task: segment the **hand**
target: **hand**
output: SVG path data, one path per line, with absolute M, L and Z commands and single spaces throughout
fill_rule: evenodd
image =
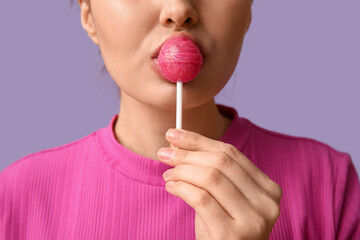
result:
M 210 239 L 216 240 L 225 239 L 242 239 L 268 239 L 274 225 L 280 214 L 279 206 L 282 193 L 281 187 L 262 172 L 243 154 L 230 144 L 208 138 L 196 133 L 184 130 L 171 129 L 167 132 L 166 139 L 173 147 L 161 148 L 158 153 L 159 161 L 175 167 L 166 171 L 163 176 L 166 182 L 166 190 L 170 193 L 181 198 L 196 211 L 195 224 L 195 232 L 197 240 Z M 160 153 L 165 149 L 168 153 L 172 152 L 169 160 Z M 178 135 L 177 139 L 170 138 Z M 175 130 L 175 134 L 168 134 L 174 132 L 170 130 Z

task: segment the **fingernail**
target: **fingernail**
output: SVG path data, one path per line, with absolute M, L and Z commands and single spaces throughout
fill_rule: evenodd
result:
M 176 140 L 180 140 L 183 136 L 183 134 L 184 134 L 182 130 L 178 129 L 169 129 L 166 134 L 170 139 Z
M 169 169 L 163 173 L 163 178 L 166 180 L 170 177 L 173 170 L 174 169 Z
M 173 149 L 167 148 L 160 148 L 160 150 L 158 152 L 158 156 L 160 159 L 167 160 L 171 159 L 173 155 L 174 151 Z

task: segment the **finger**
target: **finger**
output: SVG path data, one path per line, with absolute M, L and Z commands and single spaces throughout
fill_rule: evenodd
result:
M 188 150 L 199 151 L 219 152 L 223 152 L 227 154 L 232 158 L 240 165 L 244 168 L 257 184 L 270 194 L 276 202 L 280 202 L 282 194 L 280 186 L 273 181 L 254 164 L 242 153 L 234 146 L 230 144 L 208 138 L 197 133 L 180 129 L 172 129 L 172 128 L 167 131 L 166 136 L 167 140 L 173 145 L 179 148 Z
M 229 231 L 231 227 L 235 225 L 232 219 L 226 212 L 213 196 L 203 189 L 197 187 L 191 184 L 181 181 L 169 181 L 165 186 L 167 191 L 172 194 L 181 198 L 182 199 L 193 208 L 206 225 L 210 232 L 211 236 L 226 236 L 226 233 L 221 231 Z
M 172 169 L 170 169 L 164 173 L 164 177 L 165 181 L 183 181 L 203 189 L 212 195 L 224 209 L 228 214 L 228 215 L 234 219 L 242 219 L 249 214 L 254 210 L 247 197 L 234 185 L 232 181 L 227 178 L 220 170 L 214 168 L 195 165 L 181 164 Z
M 194 132 L 188 131 L 181 129 L 176 129 L 170 128 L 166 134 L 166 138 L 172 146 L 175 146 L 179 148 L 188 150 L 197 151 L 221 152 L 225 152 L 247 170 L 250 174 L 255 173 L 260 176 L 256 178 L 263 178 L 264 181 L 270 179 L 256 167 L 246 156 L 236 149 L 233 145 L 212 139 L 206 137 Z
M 235 161 L 230 156 L 223 152 L 213 152 L 191 151 L 180 149 L 165 149 L 173 151 L 172 157 L 165 162 L 167 160 L 163 160 L 162 155 L 159 155 L 159 159 L 172 166 L 187 165 L 195 165 L 213 169 L 218 169 L 237 189 L 239 191 L 248 199 L 255 208 L 261 211 L 265 211 L 273 205 L 272 201 L 276 201 L 273 196 L 255 182 L 253 178 Z M 195 171 L 197 169 L 192 169 L 184 174 L 188 175 L 192 178 L 191 174 L 198 175 Z M 206 188 L 207 181 L 200 187 Z M 183 180 L 179 174 L 180 179 L 174 179 L 177 180 Z M 188 182 L 194 184 L 190 179 Z

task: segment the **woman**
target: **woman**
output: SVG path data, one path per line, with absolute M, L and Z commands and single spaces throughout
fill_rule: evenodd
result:
M 244 37 L 251 23 L 251 0 L 200 1 L 188 0 L 158 0 L 154 1 L 126 0 L 79 0 L 82 26 L 92 41 L 99 46 L 107 70 L 121 90 L 121 103 L 119 113 L 113 117 L 108 125 L 75 142 L 29 155 L 10 165 L 0 174 L 0 239 L 244 239 L 360 239 L 360 189 L 358 177 L 349 154 L 336 151 L 329 146 L 311 139 L 289 136 L 264 129 L 239 116 L 234 108 L 215 104 L 214 97 L 226 85 L 236 66 L 241 50 Z M 183 97 L 183 130 L 174 130 L 176 84 L 168 81 L 152 67 L 163 43 L 168 39 L 179 36 L 199 41 L 205 62 L 194 81 L 184 84 Z

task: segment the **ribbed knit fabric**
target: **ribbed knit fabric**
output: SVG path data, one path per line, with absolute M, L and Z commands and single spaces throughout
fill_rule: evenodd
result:
M 181 199 L 168 193 L 165 189 L 165 182 L 162 177 L 162 173 L 171 167 L 161 162 L 143 157 L 127 149 L 116 141 L 112 127 L 118 118 L 115 114 L 108 126 L 98 130 L 81 139 L 67 144 L 28 155 L 13 163 L 0 173 L 0 239 L 55 240 L 82 239 L 86 240 L 107 239 L 149 239 L 190 240 L 195 239 L 195 211 Z M 280 206 L 281 213 L 269 238 L 274 240 L 305 239 L 360 239 L 360 190 L 359 179 L 349 154 L 337 151 L 325 144 L 312 139 L 290 136 L 264 129 L 239 116 L 234 108 L 218 105 L 220 112 L 233 120 L 220 140 L 234 145 L 250 159 L 261 170 L 281 186 L 283 194 Z

